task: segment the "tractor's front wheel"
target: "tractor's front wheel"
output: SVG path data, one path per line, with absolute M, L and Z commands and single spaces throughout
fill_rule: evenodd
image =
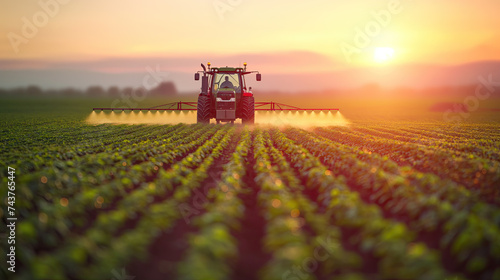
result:
M 246 96 L 242 97 L 241 105 L 242 113 L 242 123 L 245 124 L 254 124 L 255 116 L 254 97 L 252 96 Z
M 210 123 L 210 105 L 211 101 L 209 97 L 207 96 L 201 95 L 198 97 L 197 110 L 197 123 L 206 123 L 206 124 Z

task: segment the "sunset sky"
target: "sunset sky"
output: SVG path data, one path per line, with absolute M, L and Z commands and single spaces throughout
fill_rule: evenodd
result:
M 144 67 L 161 58 L 161 67 L 167 71 L 194 72 L 201 62 L 211 61 L 215 65 L 224 64 L 237 65 L 245 61 L 268 73 L 344 71 L 361 67 L 391 67 L 399 65 L 431 65 L 448 66 L 480 61 L 500 60 L 500 0 L 486 0 L 473 3 L 465 0 L 337 1 L 325 0 L 319 1 L 209 0 L 173 1 L 162 0 L 132 1 L 115 0 L 97 1 L 60 0 L 61 4 L 55 0 L 41 0 L 40 3 L 51 3 L 53 17 L 44 18 L 39 12 L 43 10 L 38 1 L 1 1 L 0 33 L 4 34 L 0 40 L 0 71 L 18 70 L 71 69 L 109 73 L 133 71 L 143 71 Z M 23 37 L 24 16 L 31 24 L 37 19 L 41 25 L 31 38 Z M 20 37 L 26 39 L 13 48 L 12 42 Z M 362 46 L 356 43 L 360 36 L 365 38 Z M 353 50 L 353 46 L 357 51 L 346 56 L 346 49 Z

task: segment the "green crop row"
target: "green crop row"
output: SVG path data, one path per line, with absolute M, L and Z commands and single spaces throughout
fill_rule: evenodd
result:
M 383 170 L 373 170 L 373 166 L 354 157 L 345 156 L 323 159 L 322 154 L 340 154 L 342 146 L 328 141 L 321 140 L 302 131 L 296 130 L 288 130 L 287 135 L 311 151 L 330 167 L 332 173 L 338 176 L 345 176 L 350 185 L 357 186 L 360 193 L 370 193 L 369 199 L 377 204 L 387 213 L 406 221 L 412 231 L 419 233 L 436 231 L 438 227 L 444 232 L 440 244 L 443 251 L 449 246 L 457 264 L 466 263 L 468 273 L 476 273 L 488 266 L 498 264 L 500 259 L 500 244 L 498 224 L 500 220 L 500 212 L 495 208 L 480 202 L 467 202 L 467 192 L 462 192 L 462 198 L 457 188 L 455 193 L 451 190 L 442 193 L 442 198 L 438 197 L 438 191 L 432 191 L 431 186 L 436 186 L 438 180 L 431 177 L 425 179 L 425 174 L 399 172 L 396 176 Z M 478 224 L 489 229 L 482 230 L 475 235 L 464 234 L 458 237 L 457 233 L 478 230 Z M 491 248 L 485 252 L 484 248 Z M 466 202 L 468 207 L 463 207 Z

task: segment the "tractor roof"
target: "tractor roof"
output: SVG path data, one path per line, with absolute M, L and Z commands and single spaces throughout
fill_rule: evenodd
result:
M 215 67 L 214 67 L 210 69 L 216 69 L 220 72 L 239 72 L 243 71 L 243 68 L 239 67 L 229 67 L 225 66 L 227 67 L 217 67 L 219 68 Z

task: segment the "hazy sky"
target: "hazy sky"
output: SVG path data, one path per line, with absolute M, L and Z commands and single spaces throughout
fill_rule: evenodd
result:
M 198 58 L 204 62 L 209 60 L 216 64 L 237 64 L 250 59 L 254 64 L 269 61 L 266 71 L 283 72 L 303 67 L 307 71 L 332 71 L 367 66 L 414 64 L 454 65 L 481 60 L 500 60 L 500 0 L 471 1 L 461 0 L 369 0 L 365 1 L 315 0 L 311 1 L 271 0 L 189 0 L 182 1 L 154 0 L 135 1 L 131 0 L 41 0 L 37 1 L 19 0 L 0 0 L 0 70 L 52 67 L 56 65 L 72 68 L 98 67 L 100 71 L 127 71 L 126 65 L 112 62 L 161 57 L 180 60 L 169 68 L 182 71 L 182 59 Z M 52 14 L 46 17 L 42 3 L 47 3 Z M 96 60 L 100 66 L 87 66 Z M 36 32 L 28 26 L 32 24 L 37 28 Z M 374 57 L 376 50 L 382 53 Z
M 454 63 L 484 59 L 500 58 L 498 50 L 500 43 L 500 0 L 487 0 L 474 2 L 463 0 L 342 1 L 238 0 L 190 0 L 184 1 L 150 0 L 146 1 L 118 0 L 95 1 L 67 0 L 68 4 L 59 4 L 59 9 L 27 44 L 21 43 L 18 55 L 13 50 L 7 35 L 10 31 L 22 35 L 23 16 L 33 22 L 33 16 L 42 9 L 38 1 L 19 0 L 15 1 L 1 0 L 0 33 L 4 34 L 0 42 L 0 57 L 11 59 L 37 58 L 63 60 L 102 58 L 119 56 L 186 55 L 203 53 L 212 54 L 227 54 L 265 52 L 280 52 L 290 50 L 305 50 L 324 54 L 339 62 L 345 62 L 341 49 L 342 41 L 355 46 L 353 41 L 357 28 L 364 29 L 374 18 L 372 13 L 387 9 L 392 2 L 399 3 L 398 14 L 392 14 L 386 25 L 381 27 L 379 32 L 373 27 L 374 36 L 369 36 L 371 43 L 367 48 L 382 46 L 394 48 L 399 62 Z M 41 0 L 40 2 L 50 3 L 58 0 Z M 39 23 L 43 23 L 43 16 L 39 16 Z

